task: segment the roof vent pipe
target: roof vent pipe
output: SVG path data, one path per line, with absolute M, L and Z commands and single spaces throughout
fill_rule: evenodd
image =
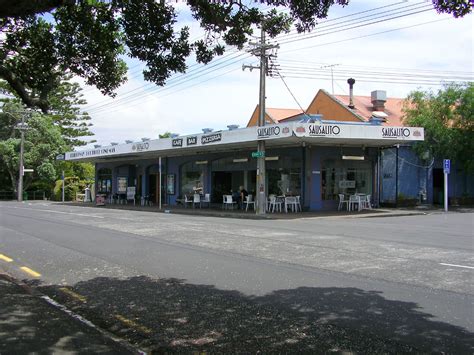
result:
M 212 128 L 203 128 L 202 130 L 204 134 L 210 133 L 214 131 L 213 130 Z
M 239 125 L 233 124 L 232 125 L 228 125 L 227 128 L 230 130 L 235 130 L 239 128 Z
M 355 107 L 353 101 L 353 86 L 355 83 L 355 79 L 351 78 L 350 77 L 347 81 L 347 82 L 349 85 L 349 90 L 350 88 L 349 95 L 349 103 L 348 107 L 352 109 L 356 108 Z

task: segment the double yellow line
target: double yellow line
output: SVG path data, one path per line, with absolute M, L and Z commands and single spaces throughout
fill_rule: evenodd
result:
M 32 269 L 25 266 L 21 266 L 20 269 L 21 270 L 26 273 L 33 277 L 37 278 L 41 277 L 41 274 Z M 8 263 L 9 263 L 13 262 L 13 259 L 3 254 L 0 254 L 0 260 L 4 261 Z

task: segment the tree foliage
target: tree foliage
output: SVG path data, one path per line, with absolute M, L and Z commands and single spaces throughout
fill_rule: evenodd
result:
M 34 172 L 25 174 L 24 179 L 24 186 L 26 190 L 34 178 L 47 182 L 52 182 L 56 178 L 55 161 L 56 155 L 62 152 L 66 149 L 66 144 L 61 135 L 59 127 L 55 125 L 51 117 L 36 113 L 32 113 L 27 120 L 28 128 L 25 133 L 24 146 L 24 167 L 34 169 Z M 9 175 L 11 183 L 12 190 L 16 192 L 16 183 L 18 179 L 19 172 L 20 140 L 20 133 L 15 127 L 21 120 L 21 115 L 25 114 L 21 106 L 13 104 L 6 105 L 7 113 L 4 106 L 4 112 L 0 113 L 0 126 L 4 127 L 9 124 L 9 129 L 4 129 L 0 138 L 0 159 Z
M 201 0 L 190 0 L 186 1 L 193 17 L 207 33 L 204 39 L 190 40 L 188 27 L 178 27 L 176 10 L 171 2 L 152 0 L 36 0 L 0 0 L 0 30 L 4 39 L 0 52 L 0 77 L 4 78 L 27 106 L 40 108 L 44 113 L 50 110 L 50 94 L 59 84 L 63 73 L 77 75 L 85 79 L 88 84 L 96 86 L 103 94 L 114 96 L 115 91 L 126 79 L 126 65 L 123 59 L 124 54 L 147 63 L 143 73 L 145 80 L 161 85 L 175 72 L 183 72 L 187 69 L 185 59 L 194 52 L 198 62 L 207 63 L 215 56 L 224 54 L 226 44 L 242 48 L 257 27 L 261 26 L 272 37 L 288 30 L 293 23 L 300 32 L 310 30 L 316 26 L 318 19 L 326 17 L 331 5 L 348 5 L 349 0 L 262 0 L 250 1 L 247 6 L 240 0 L 217 1 Z M 433 0 L 435 8 L 440 12 L 451 13 L 457 18 L 473 11 L 469 1 Z M 284 8 L 290 12 L 276 11 Z
M 422 157 L 428 152 L 431 156 L 450 159 L 460 164 L 469 172 L 474 173 L 474 83 L 466 84 L 452 84 L 447 86 L 435 93 L 428 91 L 414 91 L 407 98 L 404 109 L 406 121 L 410 126 L 420 126 L 425 128 L 425 140 L 416 144 L 415 148 Z

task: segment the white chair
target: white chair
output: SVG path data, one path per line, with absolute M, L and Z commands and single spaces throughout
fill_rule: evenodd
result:
M 200 194 L 196 193 L 195 195 L 194 193 L 193 200 L 193 208 L 195 208 L 196 204 L 199 204 L 200 209 L 202 207 L 201 203 L 201 199 Z
M 285 212 L 288 213 L 288 207 L 291 207 L 292 212 L 296 212 L 297 210 L 297 201 L 296 197 L 292 196 L 287 196 L 289 197 L 285 197 L 284 201 L 285 205 Z
M 207 193 L 205 194 L 203 199 L 200 200 L 201 204 L 203 203 L 207 203 L 209 208 L 210 206 L 210 195 L 211 194 Z
M 248 211 L 249 204 L 252 205 L 253 205 L 253 209 L 255 210 L 255 201 L 253 199 L 253 195 L 249 194 L 250 195 L 246 196 L 246 200 L 244 202 L 246 205 L 246 211 Z
M 301 197 L 302 196 L 296 196 L 296 205 L 297 209 L 296 209 L 298 212 L 298 208 L 301 213 L 302 211 L 302 209 L 300 201 Z
M 357 203 L 357 208 L 359 212 L 361 209 L 361 197 L 358 195 L 352 195 L 349 197 L 348 210 L 350 211 L 355 210 L 355 206 Z
M 343 207 L 345 203 L 346 205 L 346 209 L 349 210 L 349 200 L 345 200 L 345 195 L 343 194 L 339 194 L 339 200 L 338 211 L 340 211 Z
M 270 195 L 269 207 L 269 211 L 274 212 L 275 212 L 275 208 L 278 212 L 282 212 L 281 211 L 282 202 L 277 200 L 277 197 L 274 195 Z
M 185 209 L 188 203 L 190 204 L 193 204 L 193 200 L 187 197 L 189 196 L 185 195 L 184 198 L 184 203 Z
M 361 209 L 372 209 L 371 200 L 371 195 L 359 195 L 360 199 Z
M 236 203 L 237 202 L 233 201 L 232 195 L 224 195 L 224 208 L 228 209 L 226 208 L 231 207 L 229 208 L 234 209 L 234 206 Z

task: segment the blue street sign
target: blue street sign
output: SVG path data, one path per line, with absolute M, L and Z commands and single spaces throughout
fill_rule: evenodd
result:
M 443 161 L 444 173 L 449 174 L 450 172 L 450 159 L 444 159 Z

